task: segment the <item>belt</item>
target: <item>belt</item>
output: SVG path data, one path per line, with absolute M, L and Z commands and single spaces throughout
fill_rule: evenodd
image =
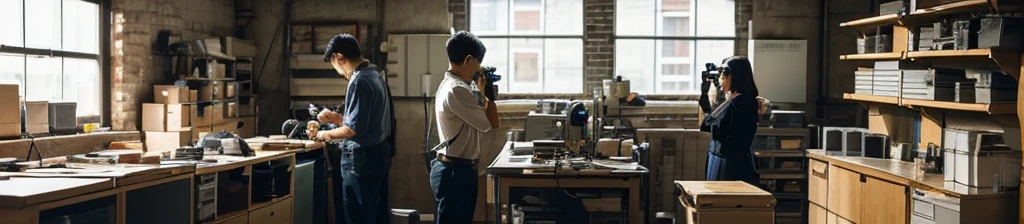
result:
M 443 154 L 439 153 L 437 155 L 438 161 L 442 162 L 443 163 L 460 164 L 469 165 L 474 165 L 479 161 L 476 159 L 472 159 L 474 160 L 455 157 L 447 156 Z

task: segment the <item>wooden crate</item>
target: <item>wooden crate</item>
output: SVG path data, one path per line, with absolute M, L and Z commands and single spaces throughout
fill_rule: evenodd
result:
M 707 157 L 711 134 L 694 129 L 637 129 L 637 143 L 650 143 L 650 160 L 648 167 L 650 171 L 648 181 L 648 190 L 650 194 L 648 205 L 648 220 L 653 220 L 655 212 L 674 212 L 678 215 L 685 214 L 685 209 L 678 202 L 675 192 L 676 188 L 673 181 L 682 180 L 705 180 Z

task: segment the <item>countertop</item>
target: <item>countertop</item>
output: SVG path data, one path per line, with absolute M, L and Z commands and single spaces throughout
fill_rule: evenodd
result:
M 943 174 L 925 173 L 923 178 L 919 178 L 916 170 L 917 168 L 914 163 L 895 160 L 864 157 L 825 155 L 824 150 L 813 150 L 807 150 L 807 156 L 810 158 L 823 161 L 828 162 L 832 165 L 841 167 L 847 169 L 915 188 L 938 191 L 956 197 L 983 197 L 1000 195 L 1007 192 L 993 192 L 993 188 L 983 188 L 971 187 L 953 182 L 945 182 L 943 179 Z

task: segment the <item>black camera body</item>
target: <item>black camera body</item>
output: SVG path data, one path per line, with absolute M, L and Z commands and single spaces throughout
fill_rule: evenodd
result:
M 725 66 L 718 66 L 713 63 L 706 63 L 705 66 L 706 70 L 701 73 L 701 77 L 704 82 L 709 80 L 713 82 L 716 87 L 720 85 L 719 81 L 719 76 L 723 73 L 729 72 L 729 68 Z
M 485 66 L 475 75 L 483 75 L 486 81 L 485 89 L 483 90 L 485 95 L 488 99 L 495 100 L 497 99 L 497 90 L 498 92 L 497 85 L 494 83 L 501 80 L 501 76 L 495 73 L 498 68 L 491 66 Z M 473 79 L 476 80 L 476 78 Z

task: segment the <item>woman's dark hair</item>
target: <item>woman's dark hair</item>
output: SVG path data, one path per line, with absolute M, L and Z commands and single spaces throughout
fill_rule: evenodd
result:
M 729 73 L 725 73 L 731 77 L 731 83 L 730 90 L 741 94 L 745 94 L 753 96 L 760 96 L 753 77 L 752 67 L 748 59 L 742 56 L 734 56 L 724 59 L 722 64 L 728 67 Z

